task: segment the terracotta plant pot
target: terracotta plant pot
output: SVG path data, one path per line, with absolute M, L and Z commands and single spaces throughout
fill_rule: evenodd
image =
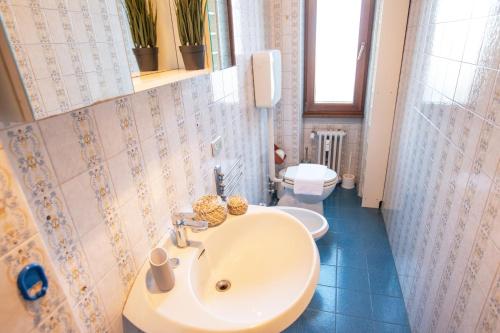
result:
M 186 70 L 199 70 L 205 68 L 205 45 L 183 45 L 179 47 L 180 51 L 182 55 L 184 64 Z
M 137 61 L 140 72 L 151 71 L 158 71 L 158 48 L 156 47 L 153 48 L 147 47 L 145 48 L 134 48 L 133 51 Z

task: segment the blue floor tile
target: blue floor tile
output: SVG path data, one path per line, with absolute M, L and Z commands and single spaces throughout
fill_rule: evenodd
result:
M 335 314 L 327 312 L 311 310 L 306 310 L 302 316 L 302 326 L 303 332 L 317 333 L 334 332 L 335 330 Z
M 373 251 L 375 250 L 367 252 L 367 265 L 369 270 L 376 269 L 389 271 L 392 270 L 396 270 L 394 261 L 393 257 L 391 253 L 386 251 Z
M 335 332 L 335 314 L 330 312 L 319 311 L 307 309 L 296 322 L 295 322 L 288 328 L 283 332 L 288 333 L 320 333 Z
M 409 327 L 400 325 L 385 323 L 373 321 L 373 327 L 374 333 L 411 333 L 411 331 Z
M 364 251 L 364 245 L 362 237 L 360 235 L 351 233 L 334 233 L 335 242 L 333 243 L 335 244 L 340 248 L 350 248 L 355 250 Z
M 408 325 L 406 310 L 404 302 L 402 298 L 392 297 L 380 295 L 372 295 L 373 311 L 373 319 L 379 321 L 396 324 L 404 325 Z
M 393 257 L 381 212 L 377 209 L 361 208 L 361 201 L 355 190 L 345 190 L 339 187 L 324 202 L 324 214 L 329 224 L 329 231 L 317 243 L 321 259 L 320 277 L 317 289 L 307 310 L 286 332 L 349 332 L 403 333 L 410 332 L 404 303 Z
M 367 270 L 358 268 L 346 267 L 337 267 L 337 287 L 352 290 L 366 292 L 370 292 L 370 288 Z
M 371 302 L 370 298 L 370 294 L 365 292 L 361 292 L 337 288 L 337 304 L 336 309 L 337 313 L 359 317 L 362 317 L 367 319 L 371 319 L 372 315 Z
M 364 242 L 365 249 L 369 252 L 376 251 L 381 252 L 385 252 L 388 254 L 392 255 L 392 253 L 389 241 L 386 234 L 379 235 L 374 233 L 364 233 L 362 237 L 362 238 Z
M 352 206 L 346 206 L 342 204 L 344 203 L 340 203 L 329 207 L 325 208 L 325 214 L 326 214 L 335 219 L 340 219 L 356 221 L 361 221 L 362 219 L 361 208 L 356 208 Z
M 335 312 L 336 306 L 336 289 L 333 287 L 324 286 L 318 285 L 316 289 L 315 293 L 311 302 L 309 305 L 309 309 L 318 310 L 329 312 Z
M 383 224 L 383 218 L 381 213 L 379 209 L 371 208 L 360 208 L 359 211 L 359 217 L 364 221 L 378 222 Z
M 334 246 L 325 246 L 319 245 L 317 246 L 319 251 L 321 264 L 334 265 L 338 264 L 337 263 L 337 248 Z
M 345 219 L 341 218 L 343 219 L 338 219 L 335 221 L 336 229 L 335 227 L 335 232 L 340 233 L 354 233 L 359 235 L 361 224 L 359 221 L 350 219 Z
M 334 231 L 330 232 L 330 229 L 323 237 L 316 242 L 317 245 L 320 246 L 335 246 L 336 248 L 336 239 Z
M 376 237 L 376 239 L 387 239 L 387 233 L 384 226 L 383 222 L 367 220 L 362 218 L 358 224 L 358 229 L 362 236 L 366 238 L 367 237 Z
M 371 320 L 337 314 L 336 317 L 336 333 L 366 333 L 373 332 L 372 326 L 372 322 Z
M 326 286 L 336 287 L 336 266 L 325 265 L 321 265 L 320 268 L 320 275 L 318 284 Z
M 402 297 L 402 294 L 396 270 L 390 270 L 372 269 L 368 271 L 371 291 L 374 294 L 378 294 L 396 297 Z
M 301 333 L 305 332 L 302 330 L 301 324 L 301 320 L 299 317 L 299 319 L 295 321 L 295 322 L 282 332 L 283 333 Z
M 364 250 L 355 249 L 347 247 L 342 248 L 337 248 L 337 266 L 341 266 L 366 269 L 367 268 L 366 255 Z

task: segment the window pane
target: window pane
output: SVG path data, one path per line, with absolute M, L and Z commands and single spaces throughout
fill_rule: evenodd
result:
M 316 103 L 353 103 L 358 47 L 358 40 L 361 10 L 361 0 L 317 0 L 316 40 L 314 98 Z

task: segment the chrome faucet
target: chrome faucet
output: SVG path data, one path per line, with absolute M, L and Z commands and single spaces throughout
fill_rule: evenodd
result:
M 174 228 L 176 240 L 176 246 L 180 248 L 186 248 L 189 244 L 189 240 L 188 242 L 186 227 L 190 227 L 192 231 L 200 231 L 208 229 L 208 222 L 195 219 L 195 213 L 181 212 L 179 213 L 174 213 L 172 216 L 172 223 Z

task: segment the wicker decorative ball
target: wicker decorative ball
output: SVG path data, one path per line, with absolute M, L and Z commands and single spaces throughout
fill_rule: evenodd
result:
M 227 216 L 227 211 L 225 206 L 220 198 L 216 195 L 211 194 L 203 196 L 199 199 L 193 204 L 193 210 L 196 215 L 196 219 L 200 220 L 207 221 L 209 227 L 213 227 L 218 225 L 225 221 Z
M 236 195 L 234 196 L 230 196 L 227 201 L 227 206 L 230 214 L 233 215 L 241 215 L 246 213 L 248 209 L 248 203 L 247 201 L 244 197 Z

